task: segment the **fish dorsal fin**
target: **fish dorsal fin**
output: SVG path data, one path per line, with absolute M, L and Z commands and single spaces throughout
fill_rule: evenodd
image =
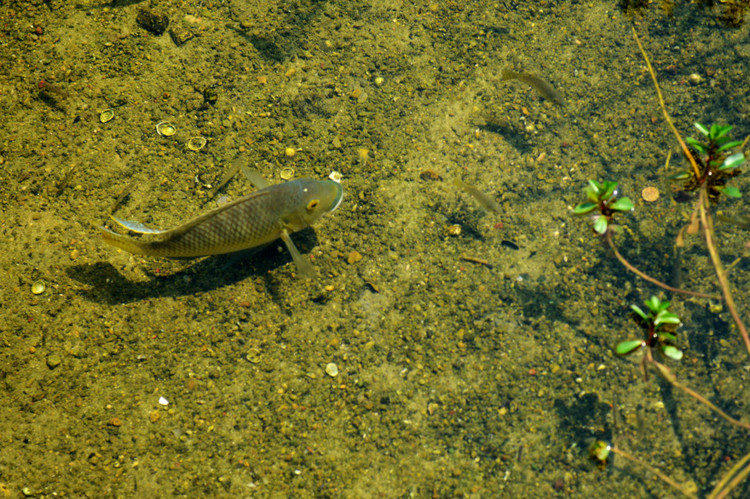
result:
M 129 231 L 134 232 L 140 234 L 160 234 L 168 231 L 154 229 L 150 228 L 143 224 L 139 222 L 129 221 L 123 220 L 113 216 L 109 217 L 116 223 Z

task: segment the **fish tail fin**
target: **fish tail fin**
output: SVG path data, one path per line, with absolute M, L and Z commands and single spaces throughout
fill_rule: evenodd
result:
M 102 226 L 101 231 L 103 241 L 108 244 L 119 248 L 133 254 L 148 254 L 147 250 L 141 242 L 134 238 L 116 233 L 103 227 Z

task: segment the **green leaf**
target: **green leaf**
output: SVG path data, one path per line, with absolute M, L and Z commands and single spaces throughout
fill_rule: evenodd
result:
M 677 348 L 671 345 L 662 345 L 661 348 L 662 352 L 665 356 L 674 360 L 681 360 L 683 356 L 683 352 Z
M 720 170 L 724 170 L 734 168 L 739 166 L 744 163 L 745 158 L 743 153 L 739 152 L 731 155 L 726 158 L 723 162 L 719 169 Z
M 617 182 L 605 181 L 603 184 L 604 192 L 600 194 L 602 200 L 607 200 L 612 197 L 617 187 Z
M 665 302 L 661 302 L 658 297 L 653 296 L 644 302 L 648 307 L 653 314 L 657 314 L 658 313 L 669 306 L 669 302 Z M 667 305 L 662 304 L 664 303 Z
M 743 144 L 745 142 L 743 141 L 732 141 L 724 144 L 720 146 L 717 150 L 717 152 L 721 152 L 735 147 Z
M 715 141 L 725 136 L 728 132 L 732 130 L 732 126 L 728 125 L 718 125 L 714 124 L 711 128 L 711 138 Z
M 594 225 L 594 231 L 603 236 L 606 232 L 609 224 L 607 218 L 602 215 L 595 220 Z
M 642 309 L 635 305 L 631 305 L 631 309 L 644 320 L 648 320 L 648 316 L 644 313 Z
M 627 197 L 623 197 L 618 199 L 613 203 L 609 205 L 609 209 L 610 208 L 617 211 L 631 211 L 634 207 L 632 201 Z
M 702 124 L 698 122 L 694 123 L 695 128 L 705 136 L 708 137 L 709 135 L 709 129 Z
M 690 179 L 693 175 L 689 172 L 679 172 L 679 173 L 668 176 L 668 179 L 677 181 L 681 181 Z
M 658 333 L 658 336 L 662 343 L 667 343 L 665 344 L 677 342 L 676 341 L 676 336 L 670 333 L 668 333 L 663 331 Z
M 589 184 L 590 189 L 598 196 L 604 190 L 602 185 L 598 182 L 595 180 L 590 179 L 588 182 Z
M 741 193 L 737 188 L 730 186 L 726 186 L 721 188 L 717 187 L 715 188 L 730 197 L 737 198 L 741 198 L 742 194 Z
M 671 324 L 678 325 L 681 323 L 678 316 L 670 312 L 663 310 L 658 313 L 654 321 L 654 326 L 658 327 L 663 324 Z
M 618 343 L 614 351 L 619 355 L 626 355 L 630 354 L 634 352 L 645 345 L 645 342 L 642 340 L 629 340 Z
M 698 152 L 705 154 L 707 152 L 708 146 L 692 138 L 688 137 L 684 139 L 688 144 L 695 148 Z
M 595 441 L 589 449 L 589 453 L 592 459 L 595 459 L 605 464 L 611 452 L 611 446 L 603 441 Z
M 589 184 L 585 190 L 586 195 L 590 202 L 598 203 L 600 200 L 600 193 L 601 187 L 599 183 L 593 180 L 588 180 Z
M 598 207 L 598 203 L 589 202 L 585 202 L 587 203 L 582 203 L 578 205 L 574 208 L 574 214 L 579 215 L 587 214 L 594 210 Z

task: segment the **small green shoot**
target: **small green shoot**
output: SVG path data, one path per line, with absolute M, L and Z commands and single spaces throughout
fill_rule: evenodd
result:
M 589 180 L 589 184 L 585 189 L 588 201 L 577 205 L 573 210 L 576 215 L 585 215 L 596 211 L 600 212 L 593 216 L 594 222 L 594 231 L 601 235 L 606 234 L 609 229 L 613 227 L 612 222 L 614 214 L 618 212 L 625 212 L 633 210 L 633 202 L 627 197 L 617 197 L 617 182 L 609 181 L 598 182 L 594 180 Z
M 709 199 L 715 204 L 722 194 L 734 198 L 741 198 L 741 192 L 736 187 L 726 186 L 728 181 L 741 173 L 739 168 L 745 161 L 744 153 L 740 152 L 729 154 L 731 149 L 742 145 L 743 141 L 732 140 L 728 135 L 732 128 L 731 126 L 714 124 L 708 127 L 700 123 L 694 123 L 695 127 L 703 137 L 699 140 L 689 137 L 684 140 L 693 150 L 692 155 L 699 170 L 683 172 L 669 176 L 674 180 L 685 181 L 684 190 L 689 192 L 706 185 Z
M 631 305 L 636 321 L 646 333 L 645 339 L 633 339 L 620 342 L 615 348 L 615 352 L 619 355 L 628 355 L 646 346 L 652 349 L 658 347 L 663 355 L 674 360 L 680 360 L 684 354 L 675 346 L 676 338 L 674 331 L 681 323 L 679 317 L 668 310 L 671 304 L 667 301 L 661 301 L 657 296 L 653 296 L 645 302 L 647 312 L 635 305 Z

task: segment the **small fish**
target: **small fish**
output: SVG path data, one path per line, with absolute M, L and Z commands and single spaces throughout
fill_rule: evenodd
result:
M 457 179 L 454 179 L 452 183 L 472 196 L 478 201 L 483 208 L 489 212 L 498 214 L 501 213 L 501 209 L 498 203 L 488 195 L 472 185 Z
M 312 264 L 303 258 L 288 235 L 310 226 L 322 216 L 336 209 L 342 201 L 343 189 L 340 184 L 331 180 L 298 179 L 290 182 L 268 186 L 213 210 L 171 230 L 155 230 L 137 222 L 131 222 L 112 217 L 116 223 L 140 237 L 125 236 L 102 227 L 102 237 L 105 242 L 134 254 L 172 258 L 190 258 L 234 252 L 261 246 L 281 238 L 287 247 L 301 275 L 309 278 L 313 273 Z
M 561 93 L 556 90 L 550 83 L 535 75 L 527 73 L 521 73 L 510 70 L 503 70 L 501 74 L 501 80 L 508 80 L 515 79 L 527 84 L 536 90 L 540 95 L 561 107 L 565 106 L 565 101 Z

